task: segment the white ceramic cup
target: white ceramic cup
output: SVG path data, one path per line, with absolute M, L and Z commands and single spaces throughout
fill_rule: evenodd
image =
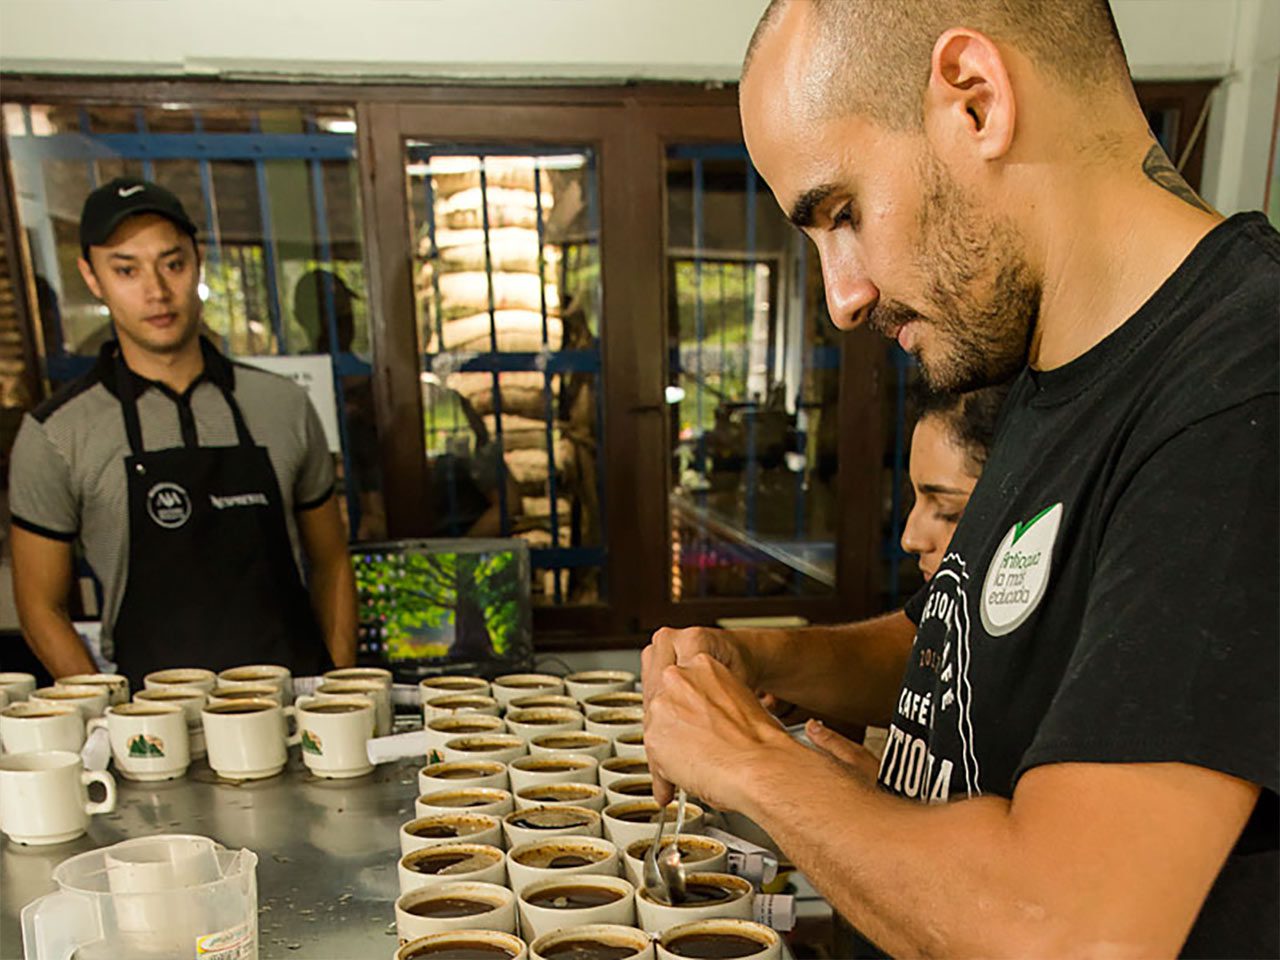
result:
M 205 739 L 201 714 L 208 701 L 208 695 L 201 688 L 194 686 L 163 686 L 139 691 L 133 695 L 134 702 L 169 703 L 180 707 L 183 711 L 188 727 L 190 754 L 193 760 L 206 756 Z
M 643 739 L 643 731 L 639 731 L 620 735 L 613 743 L 614 753 L 619 758 L 648 758 Z
M 643 694 L 629 691 L 615 691 L 610 693 L 595 694 L 587 697 L 582 701 L 582 709 L 588 716 L 594 711 L 606 709 L 643 707 Z
M 234 667 L 221 671 L 218 675 L 218 681 L 223 684 L 240 683 L 270 683 L 280 687 L 283 703 L 291 703 L 296 699 L 291 671 L 282 665 L 268 664 L 253 664 Z
M 327 671 L 323 676 L 327 680 L 374 680 L 389 688 L 393 685 L 394 677 L 390 670 L 379 667 L 344 667 Z
M 110 706 L 103 717 L 91 719 L 86 727 L 89 732 L 106 727 L 117 772 L 127 779 L 146 782 L 173 779 L 184 776 L 190 763 L 189 734 L 185 715 L 181 707 L 171 704 L 143 701 Z
M 561 753 L 565 752 L 590 755 L 601 761 L 608 759 L 613 756 L 613 745 L 609 738 L 585 732 L 567 732 L 563 733 L 543 734 L 532 737 L 529 742 L 529 754 L 534 755 L 548 753 Z
M 507 880 L 506 862 L 503 852 L 496 846 L 472 843 L 454 842 L 434 846 L 414 851 L 401 857 L 396 868 L 401 894 L 424 887 L 462 880 L 506 885 Z
M 576 836 L 568 836 L 522 844 L 512 848 L 507 853 L 507 871 L 511 888 L 518 894 L 527 886 L 535 881 L 559 877 L 587 875 L 619 876 L 620 864 L 617 847 L 606 839 Z
M 401 895 L 395 903 L 397 933 L 401 943 L 428 935 L 458 930 L 488 930 L 514 934 L 516 930 L 516 911 L 514 894 L 507 888 L 496 884 L 464 881 L 451 881 L 417 889 Z M 459 904 L 475 904 L 475 908 L 462 912 Z M 433 916 L 432 903 L 436 904 Z
M 598 837 L 602 836 L 601 818 L 598 812 L 582 807 L 566 804 L 556 804 L 513 811 L 503 817 L 503 830 L 507 848 L 559 836 L 575 836 Z
M 726 918 L 749 920 L 753 919 L 754 890 L 750 882 L 743 878 L 728 874 L 691 872 L 686 875 L 686 892 L 694 892 L 700 887 L 717 887 L 728 893 L 725 899 L 712 902 L 700 902 L 694 898 L 677 905 L 670 905 L 657 901 L 643 888 L 637 889 L 636 904 L 639 926 L 645 931 L 660 934 L 677 925 L 695 920 Z
M 220 680 L 218 685 L 208 699 L 208 704 L 223 703 L 230 700 L 247 699 L 264 699 L 271 700 L 282 706 L 285 704 L 283 693 L 279 685 L 272 683 L 251 683 L 225 682 Z
M 55 686 L 75 686 L 84 685 L 105 687 L 109 692 L 109 706 L 129 702 L 130 692 L 128 678 L 118 674 L 98 673 L 74 674 L 55 680 Z
M 607 800 L 610 804 L 621 803 L 631 800 L 653 798 L 653 780 L 652 776 L 625 776 L 617 778 L 605 787 Z
M 208 695 L 213 692 L 217 683 L 217 676 L 213 671 L 202 668 L 171 668 L 149 673 L 144 678 L 144 688 L 149 689 L 173 686 L 197 686 Z
M 496 931 L 468 931 L 464 930 L 435 934 L 414 939 L 400 946 L 393 955 L 392 960 L 410 960 L 417 957 L 427 960 L 434 955 L 448 955 L 447 950 L 452 945 L 468 946 L 478 942 L 494 948 L 494 957 L 502 955 L 512 960 L 530 960 L 527 946 L 521 938 L 515 935 Z
M 522 738 L 508 734 L 477 734 L 453 737 L 445 742 L 441 751 L 443 759 L 447 761 L 462 761 L 476 759 L 483 759 L 506 763 L 528 753 L 527 744 Z
M 66 751 L 44 751 L 0 756 L 0 830 L 14 842 L 26 845 L 44 845 L 66 842 L 86 833 L 90 815 L 113 812 L 116 802 L 115 781 L 107 771 L 85 771 L 79 754 Z M 106 788 L 104 801 L 94 802 L 88 798 L 87 785 L 97 782 Z
M 503 843 L 502 821 L 494 816 L 464 812 L 455 812 L 416 818 L 401 825 L 399 832 L 401 856 L 417 850 L 449 843 L 461 842 L 499 846 Z
M 681 938 L 694 936 L 699 938 L 718 935 L 757 941 L 760 946 L 759 951 L 746 954 L 734 953 L 741 960 L 780 960 L 782 953 L 781 939 L 777 932 L 765 925 L 746 919 L 719 918 L 686 922 L 667 929 L 656 943 L 658 960 L 687 960 L 688 953 L 680 950 L 678 942 Z
M 526 709 L 563 708 L 582 712 L 582 705 L 573 698 L 563 694 L 534 694 L 514 698 L 507 705 L 507 710 Z
M 484 761 L 446 762 L 431 763 L 418 771 L 418 793 L 422 795 L 450 789 L 485 788 L 510 790 L 508 771 L 505 764 L 486 760 Z
M 435 717 L 425 723 L 424 730 L 428 753 L 434 752 L 441 757 L 446 741 L 459 736 L 486 734 L 501 734 L 506 732 L 505 722 L 501 718 L 479 714 L 465 714 Z
M 529 945 L 530 960 L 550 960 L 575 954 L 561 952 L 588 949 L 590 944 L 600 944 L 617 949 L 629 949 L 634 952 L 622 955 L 624 960 L 654 960 L 654 946 L 647 934 L 633 927 L 611 924 L 595 924 L 560 930 L 545 934 Z M 621 954 L 611 953 L 615 957 Z
M 202 712 L 209 766 L 221 777 L 234 780 L 261 779 L 281 773 L 287 761 L 287 747 L 300 742 L 300 730 L 288 735 L 286 722 L 297 715 L 293 706 L 282 708 L 273 701 L 260 699 L 231 701 L 206 707 Z
M 633 799 L 607 806 L 603 812 L 603 827 L 605 835 L 623 849 L 636 840 L 646 838 L 652 839 L 658 811 L 657 802 L 651 799 Z M 683 833 L 701 833 L 706 815 L 700 806 L 690 801 L 686 807 L 686 819 Z M 665 811 L 663 833 L 674 831 L 677 805 L 674 801 L 667 806 Z
M 601 812 L 605 809 L 606 799 L 603 789 L 597 785 L 574 783 L 560 783 L 538 785 L 522 788 L 515 792 L 515 809 L 522 810 L 548 805 L 565 804 L 574 805 Z
M 542 880 L 526 885 L 519 894 L 518 905 L 522 933 L 531 941 L 555 931 L 595 924 L 614 924 L 633 928 L 636 919 L 634 889 L 628 881 L 620 877 L 602 876 L 577 876 L 566 879 L 558 878 Z M 570 899 L 575 890 L 592 891 L 586 898 Z
M 557 783 L 573 783 L 596 784 L 598 761 L 587 754 L 560 754 L 542 754 L 516 758 L 508 763 L 508 774 L 513 792 L 529 786 Z
M 312 773 L 323 778 L 342 779 L 360 776 L 371 772 L 375 767 L 368 759 L 367 744 L 374 734 L 375 716 L 374 706 L 367 697 L 346 697 L 317 698 L 304 696 L 297 700 L 297 713 L 302 759 Z
M 628 777 L 643 776 L 649 776 L 650 772 L 645 758 L 626 757 L 615 757 L 603 762 L 599 765 L 598 782 L 607 790 L 617 781 Z
M 573 673 L 565 678 L 565 687 L 568 694 L 581 702 L 590 696 L 616 692 L 634 692 L 636 680 L 635 674 L 627 671 L 613 670 L 592 670 Z
M 469 693 L 484 696 L 490 696 L 490 683 L 482 678 L 471 676 L 440 676 L 419 680 L 420 702 L 424 703 L 435 697 L 461 693 Z
M 465 714 L 479 714 L 497 717 L 500 713 L 500 708 L 495 698 L 486 695 L 467 693 L 453 693 L 434 696 L 422 702 L 424 722 L 438 717 Z
M 55 686 L 37 689 L 28 697 L 28 701 L 56 706 L 73 706 L 79 711 L 85 721 L 102 715 L 110 701 L 110 690 L 101 686 L 78 685 Z
M 362 695 L 366 696 L 373 702 L 375 713 L 375 736 L 388 736 L 393 731 L 394 717 L 394 710 L 391 700 L 391 684 L 382 682 L 377 676 L 368 676 L 343 679 L 327 679 L 316 687 L 313 696 L 320 697 Z
M 586 731 L 616 741 L 617 737 L 627 733 L 643 732 L 643 709 L 632 707 L 593 711 L 593 716 L 586 717 L 585 726 Z
M 585 720 L 579 711 L 560 708 L 540 708 L 509 710 L 505 716 L 508 731 L 528 741 L 537 736 L 553 733 L 562 733 L 582 731 Z
M 728 873 L 728 849 L 722 842 L 712 837 L 683 833 L 680 836 L 681 861 L 688 871 Z M 643 864 L 651 846 L 653 838 L 652 833 L 647 837 L 633 841 L 622 849 L 625 876 L 636 886 L 643 885 Z M 660 847 L 664 849 L 675 841 L 672 834 L 664 834 Z
M 524 674 L 511 674 L 496 678 L 491 684 L 491 695 L 505 708 L 514 698 L 539 694 L 559 694 L 563 692 L 563 682 L 560 678 L 546 674 L 526 673 Z
M 480 813 L 498 817 L 504 816 L 514 810 L 514 799 L 509 791 L 490 788 L 470 788 L 466 789 L 447 789 L 420 796 L 415 800 L 415 813 L 419 818 L 441 813 L 460 812 Z
M 73 706 L 58 706 L 23 701 L 10 704 L 0 711 L 0 742 L 7 753 L 23 753 L 54 750 L 62 750 L 78 753 L 83 746 L 86 736 L 85 721 L 80 711 Z
M 29 673 L 21 672 L 0 672 L 0 689 L 6 693 L 11 703 L 24 701 L 37 687 L 37 682 L 35 676 Z

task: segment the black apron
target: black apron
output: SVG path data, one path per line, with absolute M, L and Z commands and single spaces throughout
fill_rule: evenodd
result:
M 148 452 L 144 451 L 133 377 L 117 353 L 114 375 L 131 453 L 126 459 L 129 512 L 129 549 L 126 588 L 112 631 L 118 668 L 138 690 L 146 673 L 170 667 L 202 666 L 216 671 L 253 662 L 287 665 L 296 675 L 315 675 L 333 667 L 293 555 L 279 485 L 266 448 L 255 445 L 230 390 L 219 384 L 234 420 L 238 445 L 225 447 L 199 447 L 196 436 L 186 436 L 184 447 Z

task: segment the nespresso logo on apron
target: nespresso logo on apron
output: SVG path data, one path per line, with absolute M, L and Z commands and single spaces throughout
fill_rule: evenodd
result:
M 269 506 L 267 495 L 260 493 L 247 493 L 225 496 L 210 495 L 211 504 L 217 509 L 221 510 L 235 507 Z

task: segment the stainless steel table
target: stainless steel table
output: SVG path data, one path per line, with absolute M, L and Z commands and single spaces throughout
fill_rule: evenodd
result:
M 312 777 L 293 750 L 286 771 L 277 777 L 238 785 L 219 780 L 202 760 L 195 762 L 184 779 L 153 784 L 136 783 L 116 776 L 119 798 L 115 813 L 92 817 L 87 837 L 50 847 L 27 847 L 0 841 L 0 958 L 22 958 L 20 910 L 29 901 L 54 889 L 49 873 L 58 863 L 76 854 L 125 839 L 157 833 L 193 833 L 210 837 L 230 848 L 248 847 L 258 855 L 260 957 L 329 960 L 386 960 L 397 945 L 393 907 L 397 894 L 398 826 L 412 818 L 419 759 L 384 765 L 364 777 L 343 781 L 323 780 Z

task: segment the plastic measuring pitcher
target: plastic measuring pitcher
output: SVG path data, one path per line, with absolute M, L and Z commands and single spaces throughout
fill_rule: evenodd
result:
M 230 851 L 209 838 L 191 835 L 159 835 L 129 840 L 72 857 L 54 868 L 51 876 L 60 889 L 34 901 L 21 910 L 25 960 L 119 960 L 123 958 L 171 958 L 177 960 L 258 960 L 256 854 L 246 849 Z

